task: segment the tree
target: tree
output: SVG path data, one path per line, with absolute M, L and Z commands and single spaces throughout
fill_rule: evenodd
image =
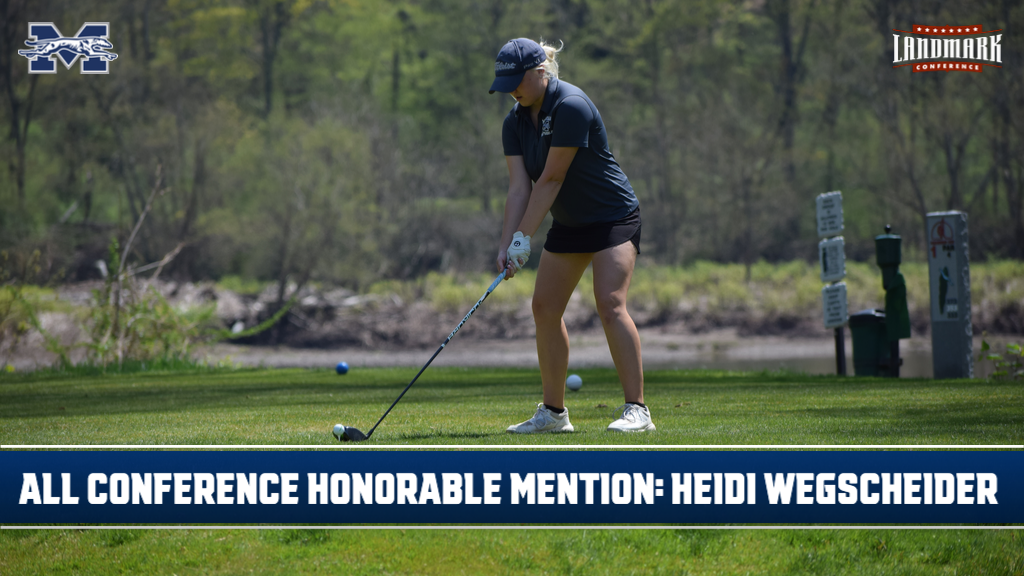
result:
M 9 139 L 14 142 L 15 152 L 9 158 L 8 167 L 14 179 L 18 209 L 22 208 L 25 200 L 25 180 L 26 150 L 33 109 L 34 97 L 39 76 L 15 72 L 27 68 L 25 62 L 16 51 L 22 44 L 25 37 L 23 31 L 27 26 L 29 1 L 25 0 L 0 0 L 0 50 L 0 80 L 3 84 L 3 89 L 9 115 Z M 28 84 L 26 95 L 23 85 Z

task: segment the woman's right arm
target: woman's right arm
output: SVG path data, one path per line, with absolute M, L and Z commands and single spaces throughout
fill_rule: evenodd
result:
M 532 191 L 532 183 L 526 169 L 524 161 L 522 156 L 506 156 L 509 173 L 509 186 L 504 213 L 503 228 L 499 248 L 498 258 L 496 262 L 498 270 L 507 269 L 507 278 L 514 277 L 515 267 L 508 264 L 506 251 L 512 241 L 512 237 L 520 223 L 526 211 Z

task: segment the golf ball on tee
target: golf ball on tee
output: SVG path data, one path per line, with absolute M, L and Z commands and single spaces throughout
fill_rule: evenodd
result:
M 333 435 L 340 440 L 345 431 L 345 426 L 339 423 L 334 426 L 333 431 Z
M 575 374 L 567 376 L 566 383 L 567 388 L 573 391 L 578 391 L 582 386 L 582 381 L 581 377 Z
M 336 370 L 337 374 L 342 375 L 346 374 L 349 370 L 349 365 L 345 362 L 339 362 L 336 366 Z

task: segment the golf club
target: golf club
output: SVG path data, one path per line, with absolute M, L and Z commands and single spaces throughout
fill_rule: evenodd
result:
M 489 295 L 506 276 L 506 272 L 504 269 L 494 280 L 483 295 L 470 310 L 421 369 L 367 434 L 355 428 L 339 424 L 335 426 L 333 433 L 340 441 L 363 441 L 369 439 L 380 424 L 431 363 L 440 353 L 471 316 Z

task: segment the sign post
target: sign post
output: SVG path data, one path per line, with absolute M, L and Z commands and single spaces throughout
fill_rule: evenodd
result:
M 967 214 L 959 211 L 927 213 L 929 278 L 931 313 L 931 329 L 933 356 L 934 378 L 973 378 L 973 334 L 971 309 Z
M 819 237 L 827 238 L 819 243 L 819 255 L 822 282 L 833 283 L 822 289 L 824 328 L 834 328 L 837 374 L 846 376 L 846 366 L 844 326 L 848 320 L 846 283 L 840 281 L 846 276 L 844 240 L 842 236 L 836 236 L 844 230 L 841 191 L 835 191 L 816 196 L 817 229 Z

